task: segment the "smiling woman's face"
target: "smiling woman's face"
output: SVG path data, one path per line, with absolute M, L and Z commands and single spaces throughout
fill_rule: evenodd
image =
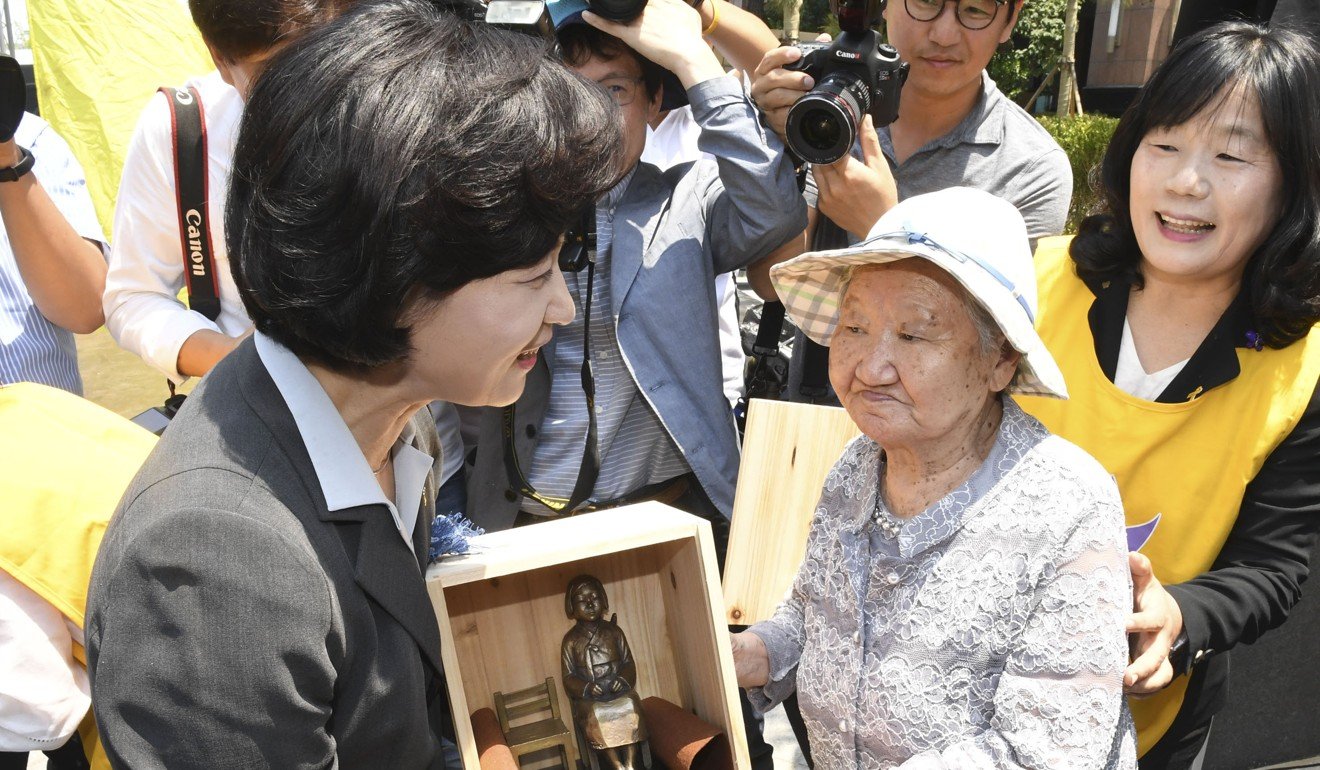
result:
M 1142 274 L 1180 283 L 1240 279 L 1251 256 L 1273 229 L 1282 211 L 1283 174 L 1275 154 L 1267 141 L 1258 101 L 1254 94 L 1240 90 L 1213 99 L 1210 107 L 1181 125 L 1149 130 L 1132 157 L 1129 208 L 1133 229 L 1142 254 Z
M 408 358 L 408 373 L 428 397 L 468 406 L 505 406 L 517 400 L 524 388 L 526 377 L 536 363 L 538 350 L 550 341 L 554 325 L 566 324 L 574 317 L 574 306 L 557 263 L 558 245 L 536 265 L 470 282 L 432 305 L 422 306 L 412 324 L 412 353 Z
M 1017 356 L 1005 356 L 998 350 L 986 352 L 957 282 L 936 265 L 918 257 L 860 269 L 850 282 L 843 301 L 839 324 L 830 345 L 830 380 L 846 409 L 863 433 L 887 448 L 919 452 L 972 426 L 998 392 L 1007 387 L 1015 371 Z

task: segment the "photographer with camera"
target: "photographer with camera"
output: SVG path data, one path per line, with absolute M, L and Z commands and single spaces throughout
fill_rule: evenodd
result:
M 43 120 L 25 111 L 26 86 L 16 60 L 0 55 L 0 385 L 26 381 L 41 383 L 82 395 L 73 333 L 91 333 L 103 323 L 100 300 L 106 277 L 104 239 L 87 190 L 84 173 L 64 140 Z
M 1011 201 L 1025 217 L 1031 241 L 1063 231 L 1072 188 L 1071 168 L 1064 152 L 1038 122 L 999 91 L 985 71 L 997 47 L 1009 41 L 1024 0 L 879 0 L 889 44 L 910 67 L 896 118 L 888 126 L 856 116 L 861 158 L 846 153 L 836 162 L 812 167 L 817 196 L 808 191 L 808 202 L 856 239 L 863 238 L 881 215 L 901 199 L 953 186 L 972 186 Z M 793 105 L 819 85 L 812 73 L 797 70 L 804 53 L 796 47 L 784 47 L 768 53 L 759 66 L 751 93 L 772 127 L 783 137 Z M 831 0 L 843 29 L 867 30 L 876 20 L 877 1 Z
M 644 499 L 662 499 L 694 511 L 725 528 L 731 511 L 739 454 L 732 414 L 722 394 L 714 275 L 754 264 L 804 228 L 805 214 L 789 162 L 778 140 L 760 127 L 755 110 L 735 79 L 727 77 L 705 41 L 700 13 L 679 0 L 651 0 L 628 25 L 607 21 L 578 0 L 553 0 L 549 4 L 566 64 L 613 96 L 623 123 L 627 154 L 618 182 L 586 219 L 594 247 L 567 280 L 578 309 L 573 323 L 555 330 L 553 349 L 529 376 L 528 388 L 513 410 L 486 410 L 480 417 L 478 444 L 469 457 L 469 498 L 472 518 L 489 531 Z M 717 158 L 680 165 L 664 173 L 640 160 L 648 122 L 669 95 L 689 100 L 702 133 L 701 148 Z
M 246 94 L 270 57 L 296 37 L 338 15 L 352 0 L 189 0 L 189 10 L 218 71 L 191 80 L 173 94 L 156 93 L 143 111 L 128 147 L 116 205 L 113 247 L 104 297 L 106 324 L 115 341 L 176 383 L 205 374 L 251 332 L 252 325 L 231 278 L 223 224 L 223 209 L 237 133 Z M 200 143 L 202 156 L 192 168 L 182 168 L 176 157 L 176 141 L 185 146 Z M 179 193 L 189 185 L 188 173 L 195 173 L 205 201 L 195 208 Z M 192 107 L 200 124 L 189 133 L 182 119 Z M 205 274 L 193 272 L 193 255 L 204 261 Z M 190 304 L 181 303 L 177 295 L 187 283 Z
M 785 46 L 768 53 L 757 68 L 751 94 L 771 127 L 793 146 L 810 152 L 811 144 L 824 145 L 836 160 L 811 166 L 805 193 L 809 209 L 808 243 L 817 249 L 840 247 L 863 239 L 880 216 L 902 199 L 958 185 L 980 189 L 1012 202 L 1024 218 L 1032 248 L 1040 237 L 1059 234 L 1065 225 L 1072 189 L 1071 165 L 1065 153 L 1042 126 L 998 89 L 985 71 L 997 47 L 1010 40 L 1024 0 L 830 0 L 844 33 L 824 56 Z M 876 55 L 877 38 L 866 35 L 882 17 L 890 49 L 908 66 L 896 112 L 874 109 L 864 115 L 841 94 L 832 122 L 790 121 L 796 106 L 830 95 L 829 74 L 859 66 L 823 67 L 820 60 L 849 62 Z M 828 351 L 796 333 L 785 398 L 837 405 L 827 381 Z M 870 83 L 879 92 L 893 93 L 892 79 Z M 834 131 L 844 136 L 844 142 L 830 144 Z M 816 61 L 802 71 L 808 55 Z M 864 39 L 871 48 L 859 47 L 857 41 Z

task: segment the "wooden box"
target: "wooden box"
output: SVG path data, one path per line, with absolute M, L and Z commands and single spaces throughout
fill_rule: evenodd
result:
M 753 399 L 748 414 L 723 583 L 728 623 L 735 625 L 749 625 L 770 618 L 791 585 L 805 552 L 807 539 L 824 480 L 848 443 L 861 433 L 843 408 Z
M 459 746 L 466 770 L 480 768 L 469 716 L 481 707 L 493 707 L 493 693 L 520 690 L 554 676 L 567 723 L 570 705 L 560 683 L 560 643 L 574 622 L 564 612 L 564 594 L 569 580 L 583 572 L 597 576 L 607 591 L 610 613 L 616 613 L 637 663 L 639 695 L 662 697 L 726 731 L 737 768 L 749 768 L 749 763 L 710 527 L 704 520 L 657 503 L 646 503 L 474 537 L 472 554 L 445 559 L 428 570 L 426 579 L 439 624 L 443 657 Z

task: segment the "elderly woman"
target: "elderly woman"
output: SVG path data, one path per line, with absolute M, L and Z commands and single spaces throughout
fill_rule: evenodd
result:
M 825 482 L 800 570 L 790 593 L 773 618 L 733 638 L 739 679 L 759 709 L 767 709 L 797 689 L 817 766 L 829 768 L 1134 768 L 1134 737 L 1121 686 L 1128 653 L 1122 625 L 1131 600 L 1120 499 L 1112 479 L 1096 461 L 1021 412 L 1007 392 L 1067 397 L 1061 374 L 1033 328 L 1035 284 L 1025 225 L 1012 205 L 980 191 L 956 188 L 905 200 L 882 217 L 868 240 L 850 249 L 803 255 L 771 272 L 788 312 L 808 336 L 831 347 L 830 379 L 863 435 L 849 445 Z
M 437 729 L 446 722 L 438 631 L 423 579 L 434 498 L 434 428 L 423 407 L 436 399 L 471 405 L 504 405 L 517 399 L 540 348 L 574 311 L 556 260 L 565 228 L 619 173 L 622 145 L 609 96 L 554 62 L 542 40 L 462 20 L 425 0 L 375 0 L 294 44 L 275 59 L 251 92 L 235 156 L 227 224 L 236 282 L 257 332 L 214 368 L 189 399 L 127 492 L 106 534 L 91 580 L 86 637 L 98 724 L 111 762 L 122 767 L 419 768 L 443 766 Z

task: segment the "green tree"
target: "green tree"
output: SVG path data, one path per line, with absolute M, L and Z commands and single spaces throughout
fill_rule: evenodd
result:
M 1003 92 L 1015 101 L 1027 97 L 1045 76 L 1049 75 L 1059 59 L 1062 49 L 1066 0 L 1030 0 L 1024 3 L 1018 23 L 1011 39 L 1011 49 L 997 52 L 988 67 L 989 74 Z

